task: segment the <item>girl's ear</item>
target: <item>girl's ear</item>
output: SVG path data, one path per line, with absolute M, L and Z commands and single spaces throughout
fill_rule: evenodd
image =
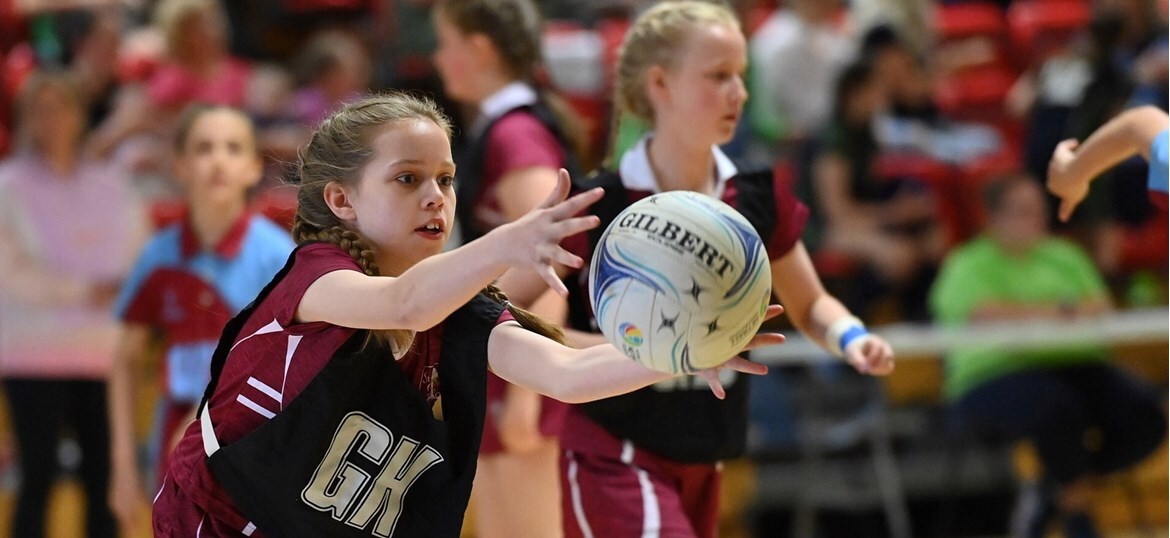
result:
M 661 65 L 650 65 L 646 71 L 644 81 L 646 91 L 651 103 L 655 104 L 668 102 L 669 96 L 669 92 L 667 82 L 667 72 Z
M 480 63 L 480 65 L 490 65 L 499 61 L 500 55 L 496 47 L 488 36 L 482 33 L 472 33 L 467 35 L 467 41 L 474 53 L 475 57 Z
M 350 196 L 346 189 L 338 182 L 330 182 L 323 188 L 323 194 L 325 202 L 332 212 L 341 220 L 347 222 L 353 222 L 356 218 L 356 213 L 352 205 Z
M 253 188 L 263 179 L 264 173 L 264 163 L 263 158 L 258 151 L 255 157 L 250 164 L 249 167 L 248 177 L 252 178 L 247 185 L 249 189 Z

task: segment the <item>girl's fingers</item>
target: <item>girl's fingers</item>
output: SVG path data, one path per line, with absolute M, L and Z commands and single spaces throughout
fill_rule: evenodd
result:
M 595 216 L 586 216 L 563 220 L 552 225 L 550 231 L 555 238 L 566 238 L 595 228 L 600 225 L 600 219 Z
M 599 187 L 578 194 L 564 201 L 549 208 L 549 210 L 554 220 L 563 220 L 578 214 L 591 205 L 601 199 L 604 194 L 604 190 Z
M 568 290 L 560 279 L 551 265 L 547 264 L 544 264 L 537 268 L 537 272 L 553 291 L 562 297 L 568 297 Z
M 714 370 L 708 370 L 703 372 L 702 376 L 706 379 L 709 386 L 715 397 L 721 400 L 726 398 L 725 390 L 718 378 Z
M 745 345 L 744 350 L 750 350 L 762 347 L 781 344 L 785 342 L 786 338 L 783 334 L 777 333 L 758 333 Z
M 559 169 L 557 185 L 553 190 L 538 207 L 539 209 L 551 208 L 563 201 L 570 191 L 571 187 L 571 181 L 567 171 L 563 168 Z
M 577 269 L 582 267 L 584 264 L 584 260 L 578 256 L 571 253 L 558 246 L 550 257 L 552 262 Z
M 766 321 L 774 318 L 778 316 L 784 312 L 784 307 L 778 304 L 768 305 L 763 318 Z
M 722 367 L 731 369 L 738 372 L 755 375 L 765 375 L 768 371 L 768 366 L 748 360 L 741 357 L 734 357 L 725 363 Z

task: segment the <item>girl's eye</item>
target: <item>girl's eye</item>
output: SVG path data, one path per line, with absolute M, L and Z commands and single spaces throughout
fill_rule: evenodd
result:
M 406 184 L 412 184 L 415 180 L 415 176 L 412 174 L 403 174 L 395 178 L 396 181 Z
M 439 185 L 446 187 L 450 187 L 454 185 L 456 180 L 454 176 L 443 176 L 439 178 Z

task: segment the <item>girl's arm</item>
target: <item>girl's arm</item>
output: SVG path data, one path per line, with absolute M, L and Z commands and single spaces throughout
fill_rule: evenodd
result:
M 518 268 L 534 272 L 542 277 L 548 285 L 563 295 L 567 290 L 556 275 L 555 264 L 579 267 L 585 262 L 558 246 L 562 238 L 596 227 L 600 223 L 595 216 L 573 217 L 601 197 L 602 189 L 594 189 L 561 202 L 569 191 L 568 173 L 562 170 L 557 188 L 548 197 L 542 206 L 515 222 L 501 226 L 477 240 L 448 252 L 423 260 L 397 277 L 371 277 L 355 271 L 334 271 L 319 278 L 307 288 L 295 315 L 300 322 L 324 321 L 346 327 L 377 330 L 390 329 L 424 330 L 434 326 L 502 274 L 508 268 Z
M 488 346 L 489 365 L 496 374 L 510 382 L 527 387 L 537 392 L 568 403 L 581 403 L 619 395 L 674 377 L 674 375 L 651 370 L 628 358 L 612 345 L 604 344 L 582 349 L 569 348 L 522 328 L 517 323 L 509 322 L 497 326 L 491 333 Z M 735 356 L 718 368 L 729 368 L 745 373 L 761 375 L 767 372 L 767 367 Z M 763 333 L 754 337 L 744 349 L 749 349 L 783 342 L 783 336 L 775 333 Z M 695 373 L 707 379 L 716 397 L 724 398 L 723 387 L 718 383 L 717 368 Z M 767 313 L 765 320 L 777 315 L 783 310 L 774 304 Z
M 107 388 L 110 423 L 111 474 L 108 492 L 108 503 L 122 528 L 138 528 L 139 520 L 149 516 L 149 506 L 143 494 L 143 484 L 139 471 L 136 453 L 133 419 L 136 394 L 139 386 L 133 375 L 145 360 L 150 341 L 150 327 L 140 324 L 124 324 L 115 353 Z
M 894 353 L 888 343 L 879 336 L 868 333 L 861 322 L 854 317 L 842 303 L 826 291 L 817 274 L 803 243 L 798 242 L 788 253 L 772 262 L 773 289 L 790 314 L 794 326 L 808 337 L 836 355 L 842 356 L 859 372 L 885 376 L 894 370 Z
M 1148 160 L 1150 146 L 1157 135 L 1168 128 L 1168 114 L 1153 106 L 1143 106 L 1123 112 L 1091 134 L 1085 142 L 1080 144 L 1074 139 L 1062 141 L 1055 149 L 1049 164 L 1047 186 L 1051 192 L 1062 199 L 1059 214 L 1062 221 L 1067 221 L 1075 208 L 1087 195 L 1090 182 L 1106 170 L 1137 153 Z

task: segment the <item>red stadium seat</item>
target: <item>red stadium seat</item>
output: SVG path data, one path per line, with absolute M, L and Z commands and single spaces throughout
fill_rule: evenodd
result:
M 1169 256 L 1168 247 L 1170 243 L 1170 225 L 1165 212 L 1158 212 L 1140 226 L 1129 228 L 1124 231 L 1120 247 L 1120 264 L 1127 273 L 1143 269 L 1155 270 L 1165 273 Z
M 15 97 L 18 93 L 25 80 L 37 68 L 36 54 L 28 43 L 20 43 L 9 51 L 4 59 L 0 81 L 4 82 L 0 91 L 8 96 Z
M 996 5 L 983 2 L 968 2 L 970 3 L 940 5 L 936 7 L 934 19 L 935 30 L 940 40 L 948 41 L 974 37 L 987 37 L 995 39 L 1001 38 L 1006 34 L 1007 26 L 1002 10 Z
M 1037 63 L 1066 46 L 1072 37 L 1087 26 L 1092 16 L 1090 3 L 1085 0 L 1021 0 L 1012 3 L 1007 14 L 1009 29 L 1015 50 L 1023 55 L 1028 62 Z
M 935 195 L 937 214 L 950 243 L 956 242 L 962 235 L 963 221 L 960 209 L 961 203 L 956 192 L 955 170 L 947 164 L 918 153 L 910 152 L 885 152 L 879 155 L 874 165 L 873 171 L 880 180 L 914 179 L 926 183 L 933 191 Z
M 955 118 L 993 122 L 1005 113 L 1004 102 L 1016 81 L 1017 77 L 1015 72 L 1006 68 L 992 65 L 956 73 L 939 85 L 936 95 L 937 103 L 947 116 Z

